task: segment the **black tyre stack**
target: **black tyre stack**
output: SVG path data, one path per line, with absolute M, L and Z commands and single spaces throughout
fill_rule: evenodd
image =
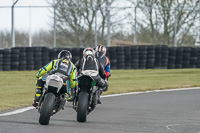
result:
M 127 69 L 131 69 L 131 47 L 129 46 L 125 46 L 127 47 L 124 47 L 125 61 L 125 67 L 123 68 Z
M 47 65 L 49 62 L 49 48 L 45 47 L 42 47 L 42 57 L 41 55 L 42 61 L 42 66 L 40 67 Z
M 191 47 L 183 47 L 183 57 L 182 64 L 182 68 L 189 68 L 190 64 L 190 57 L 191 51 Z
M 11 49 L 4 49 L 3 52 L 3 66 L 2 69 L 3 67 L 3 71 L 10 71 L 11 69 Z
M 75 64 L 80 58 L 80 48 L 74 48 L 70 51 L 73 51 L 71 52 L 72 54 L 72 62 Z
M 12 48 L 11 51 L 11 70 L 13 70 L 17 71 L 19 68 L 19 64 L 20 50 L 17 48 Z
M 169 52 L 168 57 L 169 55 L 168 60 L 168 64 L 167 68 L 170 69 L 176 68 L 175 67 L 176 53 L 176 47 L 170 47 L 168 48 Z
M 200 68 L 200 48 L 196 48 L 198 49 L 197 60 L 196 64 L 196 68 Z
M 162 65 L 162 46 L 160 45 L 155 45 L 155 57 L 154 68 L 156 69 L 160 69 Z
M 153 69 L 154 68 L 155 56 L 155 45 L 149 45 L 147 48 L 147 53 L 146 66 L 147 69 Z
M 33 47 L 33 51 L 34 61 L 34 70 L 38 70 L 43 67 L 42 60 L 42 47 Z
M 34 70 L 34 61 L 33 48 L 31 47 L 26 47 L 26 70 Z
M 125 64 L 125 60 L 124 47 L 116 47 L 117 55 L 117 69 L 124 69 Z
M 53 49 L 49 49 L 49 61 L 51 61 L 58 58 L 56 57 L 58 56 L 57 53 L 57 49 L 55 48 L 51 48 Z
M 191 52 L 190 56 L 189 65 L 190 68 L 196 68 L 197 61 L 198 53 L 198 49 L 196 48 L 191 48 Z
M 162 45 L 161 50 L 162 50 L 161 55 L 161 68 L 163 69 L 167 69 L 168 63 L 168 57 L 169 55 L 168 46 L 164 45 Z
M 0 49 L 0 71 L 3 71 L 3 50 Z
M 146 65 L 147 53 L 147 46 L 146 45 L 143 45 L 139 46 L 139 69 L 146 69 Z
M 117 69 L 117 56 L 116 47 L 109 47 L 108 51 L 109 49 L 109 57 L 111 64 L 111 69 Z
M 83 56 L 83 52 L 84 48 L 80 48 L 79 53 L 79 58 L 81 59 Z
M 175 68 L 179 68 L 177 69 L 182 68 L 183 52 L 183 48 L 181 47 L 177 47 L 176 50 L 176 57 L 175 64 Z
M 165 69 L 167 68 L 171 69 L 176 68 L 200 68 L 200 48 L 190 47 L 169 47 L 165 45 L 148 45 L 150 46 L 142 45 L 133 45 L 135 46 L 115 47 L 108 47 L 106 56 L 110 59 L 111 69 L 151 69 L 156 68 L 161 69 L 161 68 Z M 83 56 L 82 51 L 83 53 L 84 48 L 54 48 L 50 49 L 46 47 L 16 47 L 9 49 L 4 49 L 0 50 L 0 71 L 19 70 L 37 70 L 42 67 L 46 65 L 50 61 L 56 59 L 60 51 L 64 49 L 70 51 L 72 54 L 72 61 L 74 64 Z
M 26 63 L 27 65 L 26 60 L 26 47 L 17 47 L 18 50 L 19 48 L 19 65 L 18 69 L 19 71 L 23 71 L 26 70 Z
M 138 69 L 139 67 L 139 46 L 131 46 L 131 68 L 134 69 Z

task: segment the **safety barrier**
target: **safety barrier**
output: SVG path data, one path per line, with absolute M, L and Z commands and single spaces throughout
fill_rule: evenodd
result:
M 107 54 L 105 54 L 109 57 L 111 64 L 111 69 L 169 69 L 192 68 L 200 68 L 200 48 L 192 47 L 169 47 L 165 45 L 133 45 L 135 46 L 115 47 L 111 47 L 107 48 Z M 7 71 L 37 70 L 45 65 L 52 60 L 57 58 L 58 53 L 62 50 L 69 50 L 72 54 L 73 57 L 72 62 L 74 63 L 82 57 L 82 53 L 84 48 L 58 48 L 36 47 L 17 47 L 9 49 L 0 49 L 0 71 Z

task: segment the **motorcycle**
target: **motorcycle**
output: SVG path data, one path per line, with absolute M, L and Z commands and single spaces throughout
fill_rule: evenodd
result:
M 88 114 L 95 109 L 97 102 L 97 93 L 98 87 L 94 85 L 96 85 L 96 83 L 92 77 L 90 76 L 84 75 L 80 75 L 82 76 L 78 76 L 78 86 L 75 93 L 75 97 L 73 103 L 73 107 L 77 113 L 77 121 L 80 122 L 86 122 Z
M 43 93 L 39 101 L 38 107 L 37 108 L 40 115 L 39 118 L 39 123 L 42 125 L 48 125 L 50 120 L 51 115 L 52 116 L 62 109 L 64 109 L 64 107 L 66 100 L 66 96 L 65 94 L 61 94 L 61 92 L 60 92 L 63 85 L 63 79 L 62 75 L 57 74 L 53 74 L 51 75 L 47 75 L 46 79 L 46 83 L 44 88 L 43 89 Z

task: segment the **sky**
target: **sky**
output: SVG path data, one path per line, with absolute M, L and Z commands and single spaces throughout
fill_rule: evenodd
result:
M 17 4 L 14 6 L 16 7 L 14 11 L 15 30 L 28 32 L 30 30 L 34 32 L 37 31 L 35 32 L 42 30 L 50 30 L 52 25 L 53 25 L 53 8 L 49 7 L 49 8 L 26 8 L 19 8 L 19 6 L 49 6 L 49 3 L 47 2 L 53 2 L 53 0 L 18 0 Z M 17 0 L 0 0 L 0 31 L 2 30 L 6 30 L 11 31 L 11 21 L 12 23 L 11 14 L 11 8 L 12 4 Z M 118 0 L 118 3 L 114 5 L 114 7 L 122 5 L 125 6 L 131 6 L 124 3 L 124 0 Z
M 14 10 L 15 30 L 28 32 L 28 31 L 32 30 L 30 31 L 36 32 L 42 30 L 47 30 L 51 29 L 51 24 L 53 24 L 53 18 L 52 20 L 53 14 L 53 8 L 49 7 L 41 8 L 40 7 L 34 8 L 19 8 L 19 6 L 49 6 L 47 0 L 18 0 L 17 4 L 15 5 L 16 7 Z M 11 14 L 11 7 L 13 3 L 13 1 L 17 1 L 15 0 L 0 0 L 0 31 L 2 30 L 6 30 L 10 31 L 11 29 L 11 21 L 12 23 Z
M 49 3 L 47 2 L 53 2 L 53 0 L 18 0 L 17 4 L 15 6 L 14 12 L 15 30 L 20 31 L 27 32 L 31 31 L 32 32 L 37 32 L 41 30 L 48 30 L 52 29 L 53 21 L 53 9 L 52 7 L 40 8 L 41 7 L 35 8 L 31 8 L 25 7 L 27 8 L 22 8 L 19 6 L 49 6 Z M 11 14 L 11 8 L 12 4 L 17 0 L 0 0 L 0 31 L 4 30 L 11 31 L 11 21 L 12 23 Z M 118 3 L 112 6 L 117 7 L 124 6 L 130 6 L 130 4 L 131 3 L 127 3 L 125 4 L 124 0 L 118 0 Z M 128 4 L 129 4 L 129 5 L 125 5 Z

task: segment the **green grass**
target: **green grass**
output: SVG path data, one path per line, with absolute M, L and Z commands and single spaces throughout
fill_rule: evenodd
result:
M 200 86 L 200 79 L 199 81 L 200 73 L 200 69 L 147 69 L 143 70 L 113 70 L 112 72 L 112 76 L 109 80 L 109 91 L 103 94 L 130 92 L 137 91 L 144 91 L 162 89 L 180 88 L 187 87 L 193 87 Z
M 21 107 L 22 106 L 30 106 L 33 101 L 35 90 L 35 84 L 36 80 L 35 76 L 37 72 L 35 71 L 7 71 L 5 72 L 0 72 L 0 110 L 5 110 L 13 108 Z
M 180 88 L 191 87 L 195 87 L 200 86 L 200 79 L 199 81 L 200 73 L 200 69 L 151 69 L 147 70 L 146 69 L 142 70 L 111 70 L 112 74 L 109 80 L 109 87 L 108 91 L 102 94 L 112 94 L 129 92 L 140 91 L 144 91 L 162 89 Z M 31 106 L 34 97 L 35 89 L 35 83 L 36 79 L 35 76 L 38 71 L 10 71 L 8 72 L 0 72 L 0 110 L 5 110 L 13 108 L 28 106 Z

